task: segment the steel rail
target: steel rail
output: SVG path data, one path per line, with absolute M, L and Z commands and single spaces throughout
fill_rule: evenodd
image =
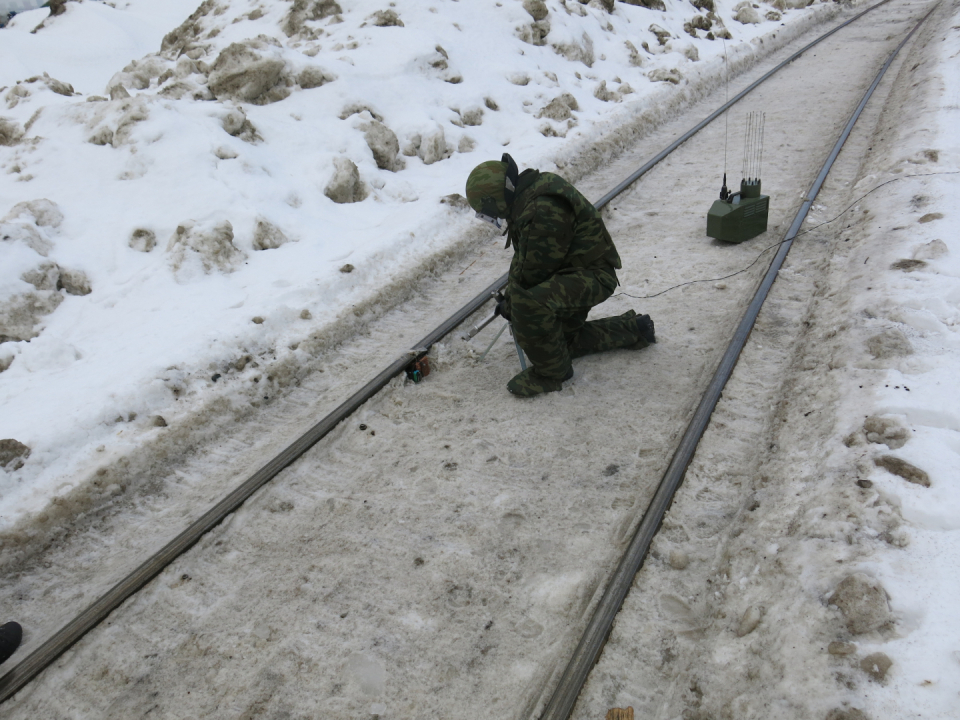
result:
M 0 678 L 0 704 L 9 699 L 119 606 L 143 587 L 202 537 L 235 511 L 261 487 L 274 478 L 384 387 L 392 379 L 404 371 L 412 359 L 422 354 L 490 300 L 494 294 L 506 285 L 507 277 L 505 273 L 427 335 L 410 350 L 400 356 L 340 405 L 148 559 L 13 667 Z M 866 14 L 891 1 L 881 0 L 813 41 L 768 72 L 668 146 L 594 204 L 600 209 L 694 135 L 767 79 L 817 44 Z
M 937 7 L 937 3 L 913 28 L 887 59 L 851 116 L 805 197 L 779 249 L 738 326 L 693 416 L 630 543 L 608 585 L 550 700 L 541 715 L 539 720 L 567 720 L 593 667 L 599 659 L 615 619 L 644 560 L 654 536 L 681 483 L 723 390 L 734 369 L 771 287 L 816 196 L 854 126 L 879 83 L 901 50 Z

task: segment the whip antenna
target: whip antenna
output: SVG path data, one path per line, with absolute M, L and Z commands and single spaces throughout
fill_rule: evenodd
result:
M 720 200 L 727 200 L 730 195 L 726 182 L 727 160 L 728 128 L 728 124 L 729 110 L 724 112 L 724 124 L 725 128 L 724 132 L 725 136 L 724 149 L 723 181 L 720 193 Z M 729 71 L 727 55 L 725 43 L 725 38 L 722 39 L 724 50 L 725 86 L 725 94 L 726 104 L 729 104 Z
M 760 122 L 761 122 L 760 133 L 760 146 L 758 160 L 758 166 L 757 177 L 759 182 L 760 173 L 762 168 L 763 145 L 764 141 L 765 117 L 765 113 L 762 112 Z
M 742 178 L 747 185 L 758 185 L 760 181 L 765 121 L 765 113 L 760 111 L 753 111 L 747 114 L 745 135 Z

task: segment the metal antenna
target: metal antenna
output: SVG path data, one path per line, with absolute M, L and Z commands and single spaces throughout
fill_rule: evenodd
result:
M 765 113 L 760 111 L 752 111 L 746 116 L 745 126 L 743 160 L 743 180 L 749 184 L 755 184 L 760 181 L 765 124 Z
M 757 174 L 758 182 L 761 174 L 762 166 L 762 159 L 763 147 L 765 124 L 765 113 L 761 113 L 761 118 L 760 143 L 760 148 L 758 162 Z
M 740 177 L 744 180 L 750 177 L 750 121 L 753 120 L 753 113 L 747 113 L 747 119 L 744 124 L 743 133 L 743 165 L 741 169 Z
M 743 180 L 747 180 L 747 143 L 749 142 L 750 134 L 750 116 L 747 114 L 747 118 L 743 125 L 743 159 L 740 164 L 740 176 Z
M 720 200 L 726 200 L 730 195 L 727 185 L 727 155 L 729 110 L 724 112 L 725 141 L 724 148 L 723 182 L 720 193 Z M 729 104 L 729 70 L 725 42 L 725 38 L 722 39 L 724 50 L 725 78 L 725 88 L 726 104 Z

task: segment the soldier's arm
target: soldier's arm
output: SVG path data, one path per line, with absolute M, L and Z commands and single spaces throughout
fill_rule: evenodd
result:
M 570 208 L 563 201 L 550 197 L 542 197 L 536 200 L 532 219 L 520 229 L 518 253 L 511 269 L 511 277 L 524 288 L 531 288 L 545 281 L 557 273 L 562 267 L 573 240 L 575 216 Z

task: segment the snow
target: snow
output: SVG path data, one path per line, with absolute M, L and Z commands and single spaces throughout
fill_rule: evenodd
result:
M 45 0 L 0 0 L 0 17 L 4 17 L 11 12 L 18 13 L 39 8 L 44 4 Z
M 682 32 L 694 8 L 678 1 L 662 13 L 619 3 L 610 15 L 598 4 L 548 2 L 550 30 L 544 47 L 521 41 L 533 19 L 520 2 L 395 2 L 402 27 L 371 25 L 384 3 L 358 0 L 289 37 L 282 29 L 290 6 L 234 2 L 203 15 L 194 61 L 159 52 L 163 37 L 196 8 L 193 2 L 85 1 L 31 33 L 47 11 L 24 12 L 0 33 L 0 115 L 24 130 L 22 141 L 0 149 L 0 219 L 12 239 L 1 244 L 0 303 L 35 289 L 20 277 L 48 263 L 88 277 L 92 293 L 36 289 L 56 309 L 38 318 L 35 338 L 0 343 L 0 438 L 17 438 L 33 450 L 22 468 L 0 471 L 0 513 L 5 531 L 37 531 L 69 494 L 93 484 L 104 461 L 133 455 L 169 430 L 219 422 L 259 401 L 270 369 L 309 365 L 342 342 L 359 367 L 270 388 L 312 417 L 385 349 L 362 338 L 381 321 L 408 328 L 389 311 L 485 236 L 471 217 L 437 201 L 461 189 L 470 167 L 507 149 L 522 165 L 561 170 L 575 180 L 723 78 L 722 44 Z M 711 545 L 748 490 L 761 500 L 754 527 L 722 547 L 730 585 L 714 591 L 734 628 L 758 625 L 735 640 L 702 639 L 717 686 L 701 685 L 749 717 L 748 682 L 768 681 L 757 697 L 789 705 L 788 698 L 829 696 L 880 717 L 953 717 L 959 684 L 950 600 L 957 595 L 960 423 L 956 385 L 960 242 L 950 215 L 960 175 L 894 182 L 860 202 L 847 248 L 831 261 L 818 234 L 801 239 L 741 364 L 763 361 L 758 378 L 739 368 L 712 430 L 728 434 L 706 440 L 645 573 L 669 556 L 648 605 L 682 640 L 649 650 L 659 656 L 711 631 L 703 600 L 672 584 L 674 576 L 708 577 L 696 539 Z M 222 528 L 252 558 L 268 553 L 270 572 L 207 539 L 187 567 L 197 582 L 177 591 L 184 569 L 170 570 L 128 611 L 148 616 L 138 631 L 210 684 L 257 685 L 230 659 L 282 642 L 281 676 L 298 677 L 294 655 L 336 672 L 361 705 L 335 700 L 344 714 L 395 712 L 397 685 L 430 689 L 449 649 L 473 654 L 487 685 L 509 666 L 509 682 L 492 692 L 512 708 L 544 684 L 611 557 L 605 545 L 622 543 L 642 499 L 630 486 L 667 454 L 670 428 L 650 429 L 626 394 L 605 415 L 585 413 L 583 402 L 621 381 L 626 360 L 611 358 L 580 372 L 570 388 L 526 409 L 495 395 L 510 374 L 508 345 L 481 367 L 463 365 L 470 351 L 454 343 L 434 356 L 447 381 L 413 390 L 399 384 L 361 412 L 380 440 L 344 427 L 256 509 L 287 514 L 298 544 L 256 524 L 254 510 L 239 513 Z M 850 201 L 895 176 L 954 171 L 958 162 L 959 38 L 957 13 L 943 18 L 915 60 L 930 85 L 891 102 L 865 166 L 848 171 Z M 704 376 L 751 274 L 652 306 L 665 338 L 647 359 L 644 415 L 675 419 L 692 390 L 679 380 Z M 897 620 L 892 630 L 857 639 L 856 659 L 880 650 L 895 660 L 884 685 L 861 681 L 856 690 L 823 692 L 812 649 L 840 624 L 825 598 L 854 569 L 882 582 Z M 623 275 L 625 292 L 640 294 L 752 260 L 750 245 L 692 256 L 679 240 L 697 234 L 674 220 L 614 207 L 607 222 L 632 241 L 622 254 L 645 272 Z M 221 50 L 260 34 L 277 39 L 254 50 L 282 64 L 281 99 L 266 104 L 210 99 L 208 77 Z M 811 311 L 823 350 L 815 383 L 801 393 L 786 383 L 780 318 L 799 319 L 795 296 L 814 295 L 822 274 L 844 307 Z M 783 22 L 735 23 L 736 5 L 719 2 L 735 72 L 837 11 L 831 4 L 784 11 Z M 652 632 L 628 605 L 584 704 L 601 717 L 611 689 L 643 680 L 629 662 Z M 721 471 L 727 456 L 757 457 L 760 443 L 738 450 L 738 431 L 775 411 L 796 434 L 759 459 L 755 474 Z M 455 448 L 424 450 L 424 460 L 455 457 L 460 471 L 413 467 L 367 479 L 372 457 L 413 458 L 411 423 L 434 443 L 449 436 Z M 255 620 L 258 603 L 218 576 L 220 564 L 271 588 L 293 609 L 281 617 Z M 218 623 L 220 678 L 191 640 L 162 636 L 163 628 L 192 628 L 208 615 Z M 423 302 L 450 309 L 457 291 L 491 278 L 503 255 L 477 263 L 469 275 L 432 285 Z M 357 164 L 365 200 L 337 205 L 323 194 L 338 157 Z M 364 136 L 376 116 L 397 135 L 403 169 L 379 169 Z M 115 572 L 114 556 L 145 551 L 119 532 L 96 556 L 79 554 L 76 563 L 87 576 Z M 665 162 L 663 194 L 716 183 L 688 158 Z M 436 654 L 407 667 L 361 640 L 383 634 L 405 650 L 440 635 Z M 371 600 L 387 604 L 407 636 L 365 609 L 346 620 L 356 631 L 346 643 L 328 637 L 340 611 Z M 474 588 L 495 587 L 511 562 L 520 579 L 512 605 L 501 588 L 486 610 L 462 597 L 464 572 Z M 867 415 L 893 419 L 911 431 L 906 445 L 890 449 L 868 439 L 861 428 Z M 139 644 L 124 648 L 115 626 L 95 652 L 97 662 L 149 666 Z M 425 549 L 424 587 L 443 589 L 430 606 L 419 604 L 406 570 L 408 541 Z M 468 404 L 489 429 L 475 437 L 439 423 L 443 408 Z M 927 471 L 931 487 L 910 484 L 872 463 L 879 454 L 892 454 Z M 184 474 L 180 513 L 203 511 L 202 491 L 223 495 L 210 477 Z M 910 342 L 913 354 L 875 357 L 864 349 L 875 335 L 896 330 Z M 527 556 L 488 563 L 476 537 L 515 540 Z M 485 664 L 468 639 L 500 609 L 493 635 L 499 644 Z M 762 562 L 774 557 L 795 572 L 795 593 L 774 603 L 780 581 Z M 537 118 L 538 111 L 566 91 L 579 107 L 562 120 Z M 254 239 L 261 221 L 280 230 L 288 242 L 260 251 Z M 63 222 L 44 220 L 38 207 L 5 217 L 19 202 L 53 201 Z M 647 686 L 666 706 L 684 694 L 679 673 L 669 686 Z M 300 557 L 344 557 L 333 570 L 302 571 Z M 256 434 L 253 428 L 215 451 L 223 464 Z M 773 666 L 795 662 L 797 674 L 771 679 L 748 653 Z M 765 174 L 765 190 L 801 169 L 799 159 Z M 452 678 L 439 706 L 474 687 L 469 677 Z M 95 683 L 66 694 L 84 706 L 105 693 Z M 306 90 L 297 79 L 311 66 L 333 79 Z M 149 533 L 150 498 L 125 523 Z M 68 674 L 82 677 L 92 665 L 76 653 L 63 662 Z M 66 569 L 49 597 L 74 604 Z M 436 527 L 423 525 L 431 502 L 450 512 Z M 29 626 L 35 637 L 56 628 L 54 611 Z M 649 81 L 655 71 L 678 69 L 680 86 Z M 653 21 L 676 36 L 662 49 L 648 27 Z M 154 249 L 129 244 L 137 229 L 154 234 Z M 615 442 L 599 431 L 611 419 L 627 428 Z M 125 493 L 127 480 L 110 477 L 104 496 Z M 611 459 L 622 464 L 617 478 L 595 479 Z M 172 609 L 146 630 L 155 600 Z M 906 272 L 889 266 L 911 257 L 928 263 Z M 700 522 L 684 546 L 683 512 Z M 82 94 L 58 95 L 44 73 Z M 41 597 L 38 589 L 22 580 L 16 597 Z M 385 597 L 376 575 L 401 585 Z M 822 220 L 846 206 L 824 200 Z M 39 682 L 24 703 L 46 701 Z M 823 443 L 824 457 L 811 457 L 809 439 Z M 570 490 L 584 497 L 572 508 L 562 498 Z M 364 554 L 370 545 L 386 549 L 374 562 Z M 628 37 L 643 64 L 631 65 Z M 590 197 L 609 189 L 594 178 Z M 161 93 L 179 81 L 183 96 Z M 602 82 L 613 100 L 594 96 Z M 755 675 L 735 674 L 740 661 Z
M 3 67 L 0 71 L 0 86 L 9 85 L 46 72 L 88 94 L 84 87 L 96 88 L 98 93 L 114 73 L 129 62 L 158 47 L 163 35 L 196 7 L 194 0 L 140 0 L 120 11 L 102 2 L 88 2 L 68 8 L 67 14 L 46 23 L 44 29 L 33 35 L 29 32 L 50 15 L 47 9 L 30 10 L 17 16 L 5 30 L 2 47 Z M 0 2 L 0 15 L 4 9 Z
M 866 708 L 876 716 L 902 713 L 907 707 L 923 717 L 955 717 L 960 695 L 954 599 L 960 592 L 960 473 L 960 395 L 955 378 L 960 362 L 958 303 L 960 299 L 960 233 L 951 217 L 960 191 L 960 125 L 957 120 L 960 79 L 955 58 L 960 54 L 959 14 L 955 6 L 938 18 L 951 32 L 930 31 L 921 61 L 923 94 L 910 104 L 882 165 L 888 175 L 905 177 L 863 204 L 876 217 L 867 237 L 878 245 L 887 240 L 882 257 L 887 268 L 903 258 L 920 258 L 927 264 L 911 271 L 888 269 L 871 278 L 868 285 L 857 283 L 856 303 L 879 311 L 875 324 L 902 328 L 915 351 L 888 369 L 871 402 L 864 404 L 849 396 L 840 402 L 848 409 L 900 419 L 911 432 L 907 444 L 892 453 L 929 473 L 930 488 L 909 483 L 877 466 L 868 475 L 878 493 L 898 508 L 909 530 L 910 544 L 903 552 L 877 558 L 876 573 L 891 596 L 891 606 L 902 619 L 903 631 L 882 650 L 896 660 L 889 686 L 865 699 Z M 864 179 L 874 185 L 880 178 L 871 175 Z M 890 238 L 889 228 L 904 228 Z

